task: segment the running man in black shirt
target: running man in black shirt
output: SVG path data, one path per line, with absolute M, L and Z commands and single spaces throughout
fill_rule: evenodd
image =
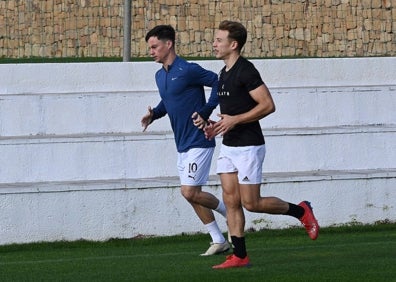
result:
M 297 218 L 304 225 L 309 236 L 313 241 L 318 237 L 319 225 L 313 214 L 309 201 L 303 201 L 298 205 L 286 202 L 276 197 L 260 197 L 260 187 L 262 180 L 262 166 L 265 155 L 265 143 L 259 120 L 274 112 L 275 108 L 274 102 L 268 89 L 254 65 L 239 54 L 247 39 L 247 32 L 244 26 L 238 22 L 228 21 L 222 21 L 216 33 L 213 45 L 216 58 L 224 60 L 225 64 L 219 75 L 218 94 L 220 108 L 219 121 L 206 126 L 205 131 L 207 138 L 212 139 L 218 134 L 224 136 L 217 162 L 217 172 L 220 176 L 223 193 L 223 197 L 227 210 L 227 216 L 228 226 L 234 248 L 233 254 L 228 256 L 225 262 L 212 267 L 217 269 L 248 266 L 250 262 L 246 250 L 244 233 L 245 221 L 243 207 L 252 212 L 287 215 Z

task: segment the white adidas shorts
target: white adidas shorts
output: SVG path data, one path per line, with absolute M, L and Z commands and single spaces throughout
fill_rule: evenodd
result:
M 253 146 L 234 147 L 228 146 L 222 144 L 221 146 L 219 155 L 217 161 L 217 174 L 224 173 L 238 172 L 238 180 L 240 184 L 258 184 L 262 183 L 262 169 L 263 163 L 265 156 L 266 150 L 265 145 Z
M 178 160 L 177 164 L 181 185 L 197 186 L 201 186 L 205 184 L 208 180 L 209 176 L 211 163 L 214 151 L 214 147 L 209 148 L 193 148 L 187 151 L 188 152 L 178 153 Z

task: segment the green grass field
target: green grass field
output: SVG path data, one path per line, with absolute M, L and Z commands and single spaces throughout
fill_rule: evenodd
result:
M 388 281 L 396 281 L 396 224 L 379 224 L 371 226 L 347 226 L 322 229 L 319 238 L 315 241 L 311 241 L 302 229 L 268 230 L 247 233 L 247 247 L 252 266 L 248 268 L 213 270 L 210 266 L 223 262 L 225 255 L 202 257 L 198 255 L 208 247 L 209 236 L 203 234 L 153 238 L 145 238 L 125 240 L 112 240 L 105 242 L 63 242 L 0 246 L 0 281 Z

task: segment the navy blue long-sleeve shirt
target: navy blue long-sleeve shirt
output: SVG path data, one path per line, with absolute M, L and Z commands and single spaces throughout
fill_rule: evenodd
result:
M 162 117 L 168 114 L 174 134 L 176 146 L 178 152 L 185 152 L 192 148 L 206 148 L 215 146 L 215 140 L 207 140 L 204 135 L 203 131 L 198 128 L 194 125 L 191 117 L 194 112 L 198 112 L 203 119 L 208 119 L 212 112 L 218 104 L 217 90 L 218 80 L 217 74 L 211 71 L 206 70 L 199 65 L 195 63 L 188 62 L 177 56 L 172 65 L 168 65 L 168 71 L 163 68 L 157 71 L 155 77 L 161 100 L 157 106 L 153 109 L 153 121 Z M 207 103 L 203 86 L 211 87 L 211 93 Z

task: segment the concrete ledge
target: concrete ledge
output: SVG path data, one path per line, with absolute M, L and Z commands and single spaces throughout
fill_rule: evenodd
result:
M 93 180 L 87 181 L 64 181 L 42 182 L 8 183 L 0 183 L 0 195 L 9 194 L 51 193 L 59 193 L 66 192 L 108 190 L 153 189 L 161 188 L 159 189 L 180 188 L 179 177 L 157 177 L 155 178 L 123 179 Z M 322 170 L 308 171 L 282 172 L 263 173 L 263 184 L 282 183 L 311 182 L 337 180 L 355 180 L 368 179 L 385 178 L 396 179 L 396 167 L 389 169 L 375 169 L 353 170 L 330 170 L 326 171 Z M 217 175 L 211 175 L 207 185 L 204 187 L 220 187 L 220 181 Z
M 155 106 L 159 100 L 157 90 L 140 91 L 132 88 L 129 92 L 120 92 L 116 90 L 106 92 L 72 93 L 61 93 L 5 94 L 0 93 L 0 107 L 1 111 L 0 120 L 0 135 L 4 137 L 47 136 L 74 136 L 98 134 L 109 134 L 116 133 L 125 134 L 142 131 L 140 120 L 145 113 L 148 105 Z M 357 126 L 367 124 L 394 124 L 396 121 L 391 114 L 396 106 L 394 97 L 396 92 L 396 84 L 384 86 L 314 87 L 301 86 L 293 88 L 291 87 L 271 88 L 277 109 L 275 113 L 262 120 L 262 128 L 282 128 L 327 127 L 343 125 Z M 168 118 L 163 118 L 155 121 L 149 128 L 148 132 L 158 132 L 171 130 Z M 217 108 L 211 118 L 218 119 L 215 115 L 219 110 Z
M 102 63 L 34 64 L 0 64 L 0 95 L 15 94 L 50 93 L 70 93 L 115 91 L 129 91 L 133 89 L 138 92 L 156 88 L 153 78 L 154 74 L 161 66 L 152 62 L 100 62 Z M 298 87 L 303 86 L 307 87 L 326 86 L 330 87 L 345 86 L 390 85 L 395 83 L 394 75 L 396 71 L 396 57 L 374 57 L 370 58 L 323 58 L 301 59 L 257 59 L 252 61 L 257 67 L 269 87 Z M 197 63 L 217 73 L 225 64 L 220 60 L 201 60 Z
M 0 136 L 0 145 L 19 145 L 34 144 L 57 143 L 74 143 L 97 142 L 123 141 L 130 140 L 138 141 L 157 140 L 162 140 L 173 139 L 173 133 L 170 131 L 157 131 L 151 132 L 149 131 L 145 133 L 141 132 L 115 133 L 117 132 L 109 133 L 75 134 L 53 135 L 49 134 L 17 136 Z M 362 124 L 358 125 L 347 125 L 315 127 L 297 127 L 287 128 L 283 127 L 269 128 L 263 128 L 264 136 L 283 136 L 291 135 L 295 136 L 302 135 L 318 135 L 368 133 L 379 133 L 396 132 L 396 124 Z
M 115 133 L 107 133 L 68 135 L 40 135 L 20 137 L 0 137 L 0 154 L 3 159 L 0 168 L 0 180 L 5 183 L 67 181 L 152 178 L 167 176 L 177 176 L 175 146 L 172 132 L 131 132 L 127 134 Z M 396 156 L 392 140 L 396 139 L 396 125 L 367 125 L 300 128 L 263 128 L 267 144 L 267 154 L 263 171 L 272 172 L 309 171 L 319 169 L 323 170 L 387 168 L 394 167 L 394 160 Z M 212 163 L 211 174 L 215 174 L 215 157 Z M 216 146 L 216 155 L 220 147 Z M 219 137 L 217 144 L 222 143 Z
M 0 221 L 2 225 L 0 231 L 0 244 L 61 241 L 88 240 L 102 241 L 114 238 L 130 238 L 140 235 L 166 236 L 184 233 L 206 232 L 205 228 L 194 213 L 192 208 L 181 196 L 177 178 L 158 178 L 154 179 L 124 179 L 101 181 L 81 181 L 0 184 Z M 387 220 L 394 221 L 396 217 L 396 206 L 394 200 L 396 196 L 395 184 L 396 180 L 396 168 L 386 170 L 320 171 L 281 173 L 267 173 L 264 177 L 261 192 L 264 196 L 275 196 L 290 202 L 297 203 L 303 200 L 311 201 L 317 218 L 322 227 L 335 225 L 355 223 L 372 224 L 379 220 Z M 285 216 L 246 212 L 246 229 L 275 229 L 299 226 L 303 235 L 304 231 L 297 219 Z M 215 175 L 204 189 L 221 198 L 221 192 L 218 179 Z M 225 219 L 216 213 L 219 226 L 225 233 L 226 229 Z

